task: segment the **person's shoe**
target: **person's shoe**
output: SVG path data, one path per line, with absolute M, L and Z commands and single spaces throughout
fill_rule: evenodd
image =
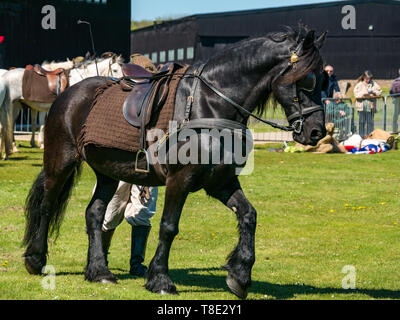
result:
M 115 229 L 111 230 L 107 230 L 107 231 L 102 230 L 102 244 L 103 252 L 105 256 L 106 262 L 107 267 L 108 265 L 108 255 L 111 242 Z
M 147 269 L 147 267 L 142 264 L 144 260 L 148 236 L 151 228 L 151 226 L 132 226 L 131 248 L 130 269 L 130 274 L 136 276 L 141 277 L 145 277 Z

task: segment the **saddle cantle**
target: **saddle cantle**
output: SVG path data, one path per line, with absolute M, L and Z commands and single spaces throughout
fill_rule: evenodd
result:
M 127 122 L 138 128 L 144 129 L 150 122 L 152 112 L 156 111 L 163 105 L 168 94 L 171 77 L 177 69 L 182 68 L 181 64 L 175 63 L 166 63 L 158 68 L 157 73 L 152 73 L 140 66 L 135 64 L 125 64 L 122 69 L 125 77 L 129 78 L 128 83 L 126 81 L 123 85 L 132 88 L 123 105 L 123 113 Z

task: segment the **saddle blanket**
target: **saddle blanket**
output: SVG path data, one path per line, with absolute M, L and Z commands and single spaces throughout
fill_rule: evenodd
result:
M 22 94 L 24 99 L 31 101 L 47 103 L 53 103 L 57 96 L 57 94 L 52 92 L 49 88 L 47 79 L 46 75 L 41 75 L 37 73 L 32 69 L 28 70 L 25 70 L 23 77 L 22 86 Z
M 123 104 L 130 92 L 125 90 L 119 81 L 107 80 L 105 84 L 100 86 L 97 90 L 95 96 L 90 112 L 82 128 L 78 144 L 79 151 L 91 144 L 99 147 L 114 148 L 130 152 L 137 152 L 140 148 L 140 129 L 129 124 L 124 117 L 123 112 Z M 174 113 L 176 91 L 180 78 L 178 77 L 173 77 L 170 82 L 168 95 L 164 104 L 159 110 L 153 110 L 150 122 L 146 130 L 157 128 L 167 132 L 169 127 L 169 122 L 173 119 Z M 176 72 L 183 73 L 188 69 L 187 65 Z

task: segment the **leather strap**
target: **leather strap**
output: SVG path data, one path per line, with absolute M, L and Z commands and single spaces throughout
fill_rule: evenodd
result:
M 195 77 L 198 78 L 209 88 L 220 97 L 228 102 L 239 110 L 256 119 L 275 128 L 280 129 L 286 131 L 292 131 L 294 130 L 292 126 L 283 126 L 267 120 L 265 120 L 257 116 L 246 109 L 229 98 L 206 81 L 203 77 L 197 76 Z
M 200 65 L 198 69 L 195 70 L 193 74 L 194 78 L 190 93 L 190 94 L 187 98 L 187 102 L 185 110 L 185 118 L 184 116 L 185 121 L 189 121 L 192 105 L 194 101 L 194 95 L 199 81 L 199 77 L 204 69 L 205 63 L 204 63 Z

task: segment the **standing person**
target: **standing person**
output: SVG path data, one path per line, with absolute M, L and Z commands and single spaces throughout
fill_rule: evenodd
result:
M 397 95 L 399 96 L 396 96 L 392 97 L 392 99 L 394 106 L 394 111 L 393 120 L 392 131 L 394 132 L 398 132 L 398 119 L 400 111 L 400 69 L 398 70 L 399 76 L 399 77 L 394 80 L 391 86 L 390 90 L 390 94 Z
M 380 86 L 373 80 L 373 76 L 371 72 L 367 70 L 357 79 L 357 83 L 354 89 L 354 95 L 356 99 L 356 107 L 358 112 L 359 118 L 359 133 L 362 138 L 370 134 L 374 129 L 374 115 L 377 111 L 376 106 L 376 98 L 382 94 L 382 90 Z
M 124 217 L 128 223 L 132 225 L 131 241 L 130 274 L 141 277 L 146 275 L 147 267 L 142 264 L 144 260 L 148 236 L 151 228 L 150 220 L 153 216 L 156 210 L 156 203 L 158 195 L 158 187 L 142 187 L 124 182 L 120 181 L 116 192 L 107 207 L 102 227 L 102 236 L 103 250 L 107 261 L 107 257 L 113 234 L 118 225 L 123 221 Z
M 342 94 L 340 93 L 340 89 L 339 87 L 337 78 L 335 74 L 334 75 L 334 70 L 332 66 L 330 65 L 326 65 L 324 69 L 324 71 L 328 74 L 329 80 L 328 88 L 325 89 L 327 90 L 322 90 L 321 95 L 323 99 L 326 98 L 333 98 L 336 91 L 336 93 L 335 98 L 343 98 Z M 325 100 L 325 104 L 329 104 L 330 100 Z

